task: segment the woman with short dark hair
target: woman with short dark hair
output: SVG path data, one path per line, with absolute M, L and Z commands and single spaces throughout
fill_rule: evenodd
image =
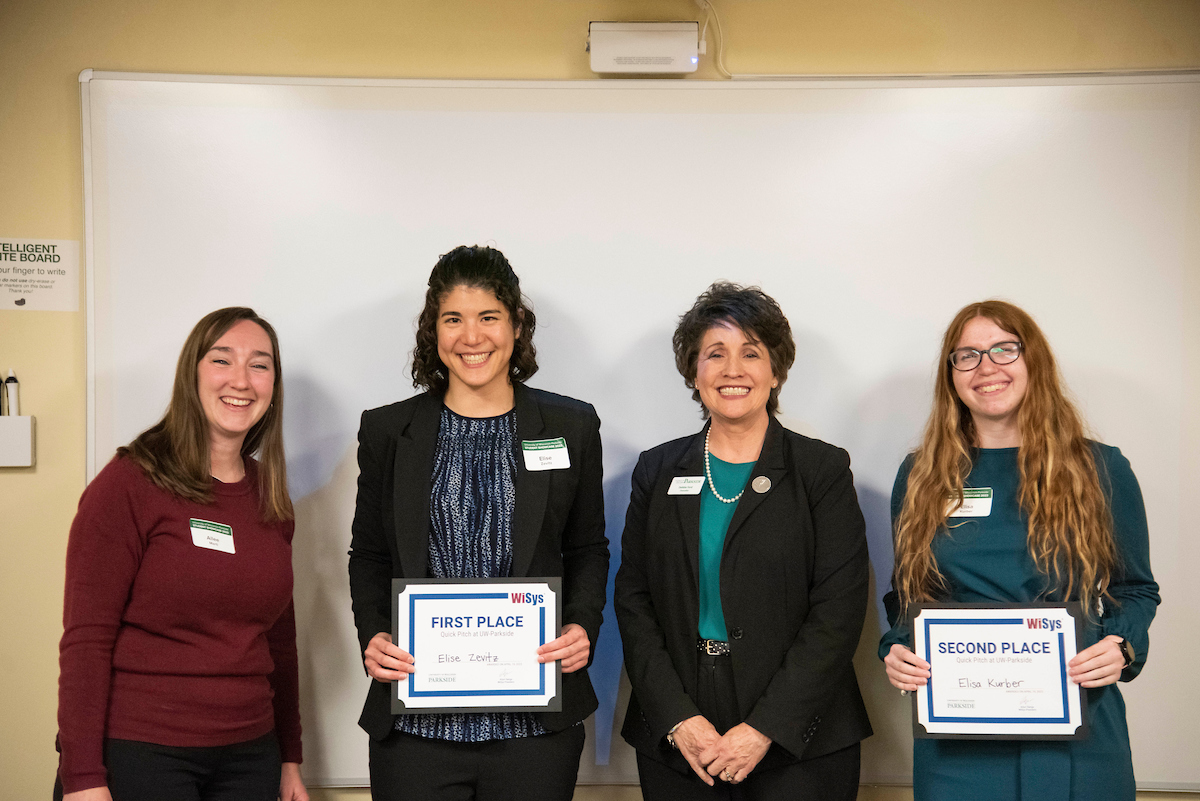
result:
M 608 573 L 608 550 L 604 530 L 600 422 L 591 404 L 527 387 L 522 383 L 537 371 L 533 336 L 536 319 L 506 258 L 494 248 L 462 246 L 442 256 L 431 273 L 413 355 L 413 385 L 426 391 L 410 399 L 363 413 L 359 437 L 360 474 L 349 567 L 354 612 L 365 668 L 373 680 L 359 724 L 369 733 L 371 784 L 374 799 L 539 799 L 567 801 L 572 797 L 584 740 L 582 721 L 598 706 L 587 673 L 600 626 Z M 562 662 L 562 712 L 430 713 L 392 715 L 389 686 L 422 668 L 407 651 L 391 641 L 392 579 L 430 578 L 562 577 L 562 634 L 538 650 L 541 662 Z M 568 458 L 549 470 L 531 470 L 518 455 L 523 443 L 562 438 Z
M 165 798 L 205 801 L 303 801 L 308 798 L 299 773 L 301 750 L 295 627 L 292 599 L 291 543 L 294 527 L 284 462 L 282 423 L 283 388 L 277 337 L 272 327 L 249 308 L 233 307 L 210 313 L 193 328 L 180 353 L 170 405 L 163 419 L 122 448 L 83 493 L 68 541 L 63 634 L 60 648 L 58 793 L 70 801 L 136 801 Z
M 869 568 L 864 525 L 845 451 L 784 429 L 773 414 L 796 352 L 789 323 L 776 302 L 757 288 L 716 282 L 682 316 L 673 338 L 676 365 L 709 422 L 701 432 L 644 452 L 635 468 L 614 599 L 632 691 L 622 734 L 636 749 L 642 789 L 646 799 L 854 799 L 857 795 L 861 740 L 871 733 L 852 663 L 866 609 Z

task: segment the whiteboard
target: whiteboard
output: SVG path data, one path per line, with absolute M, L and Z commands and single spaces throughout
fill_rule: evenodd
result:
M 367 738 L 355 725 L 366 689 L 351 617 L 345 565 L 355 493 L 357 424 L 361 411 L 410 396 L 407 358 L 427 276 L 438 255 L 463 242 L 494 244 L 510 258 L 537 313 L 540 371 L 530 384 L 594 402 L 603 421 L 606 512 L 616 565 L 630 473 L 640 451 L 700 428 L 699 413 L 673 366 L 669 339 L 678 315 L 716 278 L 760 285 L 780 302 L 793 325 L 799 354 L 781 398 L 785 424 L 849 449 L 868 526 L 876 601 L 885 590 L 891 562 L 887 501 L 896 468 L 924 425 L 941 331 L 958 307 L 990 295 L 1012 299 L 1039 319 L 1098 438 L 1123 448 L 1142 482 L 1151 525 L 1153 563 L 1165 600 L 1152 631 L 1152 652 L 1143 677 L 1125 688 L 1139 786 L 1200 789 L 1197 737 L 1188 712 L 1200 709 L 1200 692 L 1186 669 L 1199 662 L 1200 605 L 1190 602 L 1200 555 L 1182 526 L 1186 502 L 1200 490 L 1200 434 L 1193 397 L 1200 388 L 1200 80 L 1195 76 L 1063 80 L 888 81 L 702 83 L 689 81 L 481 82 L 280 79 L 87 73 L 82 74 L 88 281 L 88 476 L 164 411 L 178 348 L 196 319 L 219 306 L 251 305 L 279 329 L 285 382 L 286 443 L 298 524 L 294 549 L 307 775 L 313 786 L 366 784 Z M 867 619 L 856 666 L 877 735 L 864 743 L 863 781 L 906 784 L 911 774 L 909 712 L 874 656 L 883 617 L 878 605 Z M 592 672 L 603 705 L 589 724 L 581 782 L 636 782 L 634 760 L 618 734 L 627 689 L 615 623 L 608 612 Z

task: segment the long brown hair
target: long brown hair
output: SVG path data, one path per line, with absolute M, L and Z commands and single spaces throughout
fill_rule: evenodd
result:
M 491 291 L 508 312 L 515 332 L 513 351 L 509 363 L 509 377 L 511 381 L 524 382 L 538 371 L 533 337 L 536 326 L 536 316 L 521 291 L 519 280 L 505 256 L 498 250 L 485 246 L 458 246 L 441 256 L 430 274 L 424 307 L 418 318 L 415 347 L 412 353 L 412 374 L 415 387 L 444 393 L 449 385 L 449 371 L 437 353 L 437 320 L 441 301 L 459 285 Z
M 229 307 L 212 312 L 198 322 L 186 339 L 178 359 L 171 399 L 164 418 L 117 451 L 140 466 L 150 481 L 160 488 L 177 496 L 200 503 L 212 503 L 212 486 L 208 422 L 199 399 L 198 372 L 200 361 L 227 331 L 240 321 L 250 321 L 261 327 L 270 339 L 274 364 L 274 380 L 272 400 L 265 414 L 248 432 L 240 449 L 243 459 L 258 454 L 258 478 L 263 518 L 268 522 L 294 519 L 294 513 L 287 486 L 282 423 L 283 389 L 278 339 L 273 327 L 248 307 Z
M 892 583 L 904 610 L 910 603 L 934 600 L 948 589 L 930 547 L 936 534 L 947 526 L 948 513 L 963 503 L 962 487 L 971 468 L 978 437 L 971 414 L 954 389 L 949 358 L 969 320 L 984 316 L 1020 341 L 1028 375 L 1027 389 L 1018 411 L 1020 488 L 1019 502 L 1028 519 L 1028 548 L 1034 562 L 1066 600 L 1078 597 L 1087 615 L 1094 615 L 1099 599 L 1109 599 L 1107 589 L 1116 561 L 1110 505 L 1101 487 L 1096 462 L 1081 416 L 1064 393 L 1057 365 L 1043 332 L 1026 312 L 1005 301 L 990 300 L 968 305 L 958 312 L 944 335 L 934 392 L 933 407 L 919 447 L 912 455 L 906 495 L 895 528 L 896 565 Z

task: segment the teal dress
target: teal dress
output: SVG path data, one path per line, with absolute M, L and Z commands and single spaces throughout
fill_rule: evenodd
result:
M 1089 737 L 1072 741 L 1004 741 L 914 740 L 914 801 L 1032 801 L 1134 800 L 1135 788 L 1124 703 L 1116 684 L 1087 690 Z M 1019 481 L 1018 448 L 978 450 L 965 486 L 993 489 L 993 501 L 989 517 L 954 519 L 964 524 L 938 533 L 932 545 L 933 552 L 950 588 L 946 601 L 1017 603 L 1070 600 L 1037 569 L 1027 548 L 1027 520 L 1018 503 Z M 1113 633 L 1131 642 L 1138 659 L 1122 673 L 1121 681 L 1134 679 L 1144 665 L 1149 645 L 1148 630 L 1160 599 L 1150 568 L 1147 524 L 1141 492 L 1127 459 L 1115 448 L 1093 442 L 1102 487 L 1110 499 L 1119 564 L 1110 586 L 1113 601 L 1105 604 L 1101 617 L 1085 625 L 1080 650 Z M 883 636 L 878 653 L 882 660 L 896 642 L 912 648 L 910 622 L 897 619 L 895 604 L 885 599 L 892 628 Z M 894 522 L 904 502 L 911 455 L 900 468 L 892 494 L 892 517 Z

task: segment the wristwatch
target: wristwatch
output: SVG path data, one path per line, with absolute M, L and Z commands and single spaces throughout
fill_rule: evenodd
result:
M 674 735 L 676 731 L 682 723 L 682 721 L 671 728 L 666 735 L 666 739 L 668 743 L 673 749 L 678 750 L 678 746 L 675 741 Z
M 1125 661 L 1122 669 L 1125 669 L 1131 666 L 1135 660 L 1136 656 L 1134 649 L 1127 639 L 1122 638 L 1118 644 Z

